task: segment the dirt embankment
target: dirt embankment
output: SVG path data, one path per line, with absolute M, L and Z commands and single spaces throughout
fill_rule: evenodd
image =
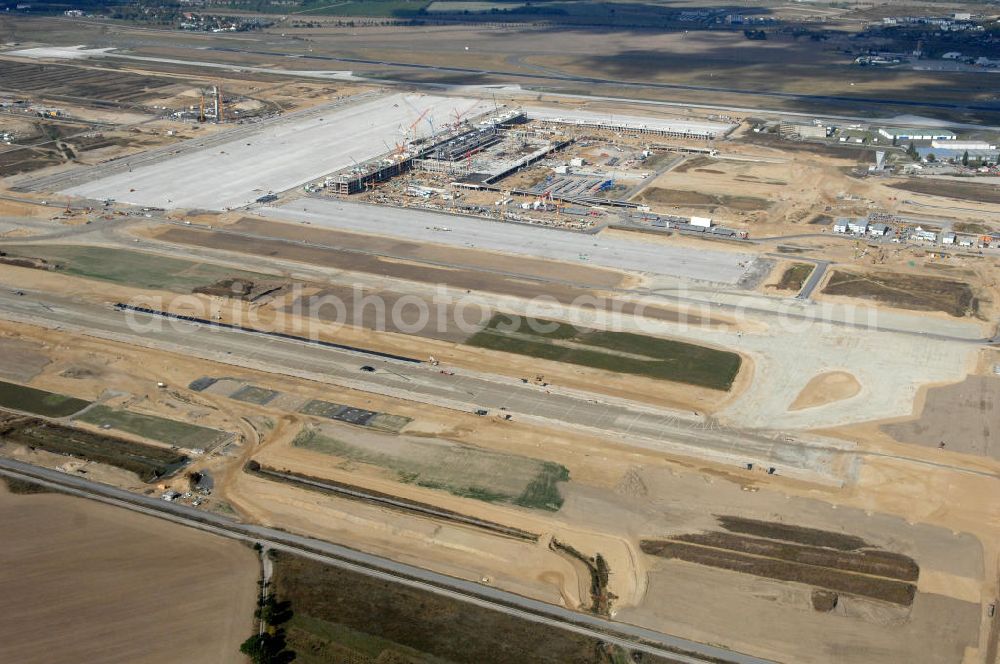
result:
M 855 396 L 860 391 L 861 386 L 856 377 L 846 372 L 838 371 L 833 371 L 814 376 L 806 385 L 789 407 L 793 411 L 832 403 Z

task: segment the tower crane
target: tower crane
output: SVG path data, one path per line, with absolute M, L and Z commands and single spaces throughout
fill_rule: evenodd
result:
M 452 110 L 452 116 L 455 119 L 454 126 L 456 128 L 461 124 L 462 120 L 465 116 L 479 105 L 479 101 L 476 101 L 473 105 L 469 107 L 465 110 L 460 113 L 457 108 Z

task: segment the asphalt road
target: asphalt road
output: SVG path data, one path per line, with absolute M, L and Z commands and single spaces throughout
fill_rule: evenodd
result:
M 480 408 L 549 427 L 612 438 L 625 445 L 741 466 L 747 463 L 775 467 L 777 473 L 825 483 L 840 484 L 844 457 L 854 449 L 849 443 L 816 437 L 795 437 L 768 431 L 743 431 L 719 427 L 698 417 L 681 416 L 675 411 L 634 404 L 600 395 L 523 383 L 517 379 L 463 370 L 450 376 L 427 364 L 414 365 L 301 342 L 129 312 L 49 294 L 31 291 L 17 297 L 10 286 L 0 291 L 0 317 L 53 327 L 75 327 L 85 334 L 271 372 L 316 380 L 400 399 L 471 412 Z M 371 374 L 359 370 L 365 363 L 377 369 Z
M 58 471 L 0 458 L 0 475 L 34 480 L 45 486 L 68 494 L 91 499 L 226 537 L 249 542 L 259 542 L 263 547 L 305 557 L 365 575 L 427 591 L 526 620 L 562 629 L 687 664 L 717 661 L 739 664 L 772 664 L 766 660 L 635 626 L 577 612 L 488 586 L 434 572 L 324 541 L 256 525 L 240 523 L 226 517 L 122 490 Z
M 831 261 L 820 260 L 810 262 L 815 262 L 815 267 L 807 281 L 796 297 L 800 299 L 809 299 L 812 293 L 824 276 Z

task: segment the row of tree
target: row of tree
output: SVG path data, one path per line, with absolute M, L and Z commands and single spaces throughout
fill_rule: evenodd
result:
M 261 582 L 262 590 L 255 616 L 260 626 L 259 631 L 241 644 L 240 652 L 247 656 L 253 664 L 288 664 L 296 658 L 296 653 L 288 649 L 283 625 L 293 617 L 290 601 L 277 601 L 272 592 L 268 592 L 266 586 Z

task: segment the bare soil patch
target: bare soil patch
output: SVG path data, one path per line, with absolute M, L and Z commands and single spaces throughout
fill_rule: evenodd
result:
M 720 517 L 719 521 L 729 532 L 717 531 L 677 535 L 666 539 L 642 540 L 640 546 L 644 553 L 773 579 L 807 584 L 816 588 L 910 606 L 915 596 L 919 568 L 913 559 L 904 555 L 873 548 L 862 539 L 831 532 L 731 517 Z M 735 534 L 732 530 L 753 531 L 753 534 Z M 769 537 L 759 537 L 762 532 Z
M 709 157 L 702 156 L 698 156 L 686 160 L 681 164 L 674 168 L 673 172 L 678 173 L 682 173 L 701 168 L 716 163 L 716 160 Z
M 640 193 L 640 198 L 644 203 L 686 207 L 704 207 L 711 208 L 724 207 L 734 210 L 750 212 L 769 209 L 771 203 L 766 199 L 750 196 L 740 196 L 721 194 L 702 193 L 697 191 L 652 187 Z
M 50 361 L 48 357 L 43 353 L 41 345 L 26 339 L 18 339 L 0 338 L 0 377 L 24 383 L 28 382 L 37 376 Z
M 56 150 L 36 148 L 23 148 L 3 152 L 0 156 L 0 177 L 7 177 L 18 174 L 32 171 L 62 163 L 63 159 L 60 153 Z
M 928 388 L 923 410 L 919 417 L 908 421 L 882 425 L 881 429 L 898 441 L 930 447 L 938 447 L 943 442 L 948 450 L 980 455 L 1000 460 L 1000 377 L 988 376 L 969 376 L 958 384 Z
M 853 551 L 866 547 L 867 543 L 863 538 L 830 531 L 811 528 L 776 522 L 764 521 L 732 516 L 719 516 L 718 521 L 727 531 L 778 540 L 828 548 L 843 551 Z
M 49 97 L 70 96 L 77 102 L 90 100 L 102 103 L 109 101 L 138 103 L 162 92 L 166 88 L 178 85 L 178 80 L 171 78 L 108 70 L 64 64 L 38 64 L 1 60 L 0 65 L 0 77 L 6 88 L 26 92 L 43 93 Z
M 853 375 L 846 372 L 836 371 L 820 374 L 812 378 L 788 408 L 792 411 L 824 405 L 855 396 L 860 391 L 861 386 Z
M 281 289 L 284 284 L 271 282 L 256 282 L 245 279 L 235 278 L 227 278 L 208 285 L 195 287 L 192 292 L 199 294 L 204 294 L 217 297 L 232 298 L 248 302 L 254 302 Z
M 352 250 L 409 260 L 447 264 L 460 267 L 516 273 L 521 275 L 543 279 L 551 278 L 576 282 L 592 288 L 611 288 L 622 284 L 622 274 L 615 271 L 586 266 L 577 266 L 561 264 L 554 265 L 551 261 L 522 257 L 509 257 L 488 252 L 451 247 L 443 247 L 384 237 L 379 237 L 332 230 L 307 228 L 296 225 L 243 218 L 227 228 L 235 231 L 260 235 L 270 238 L 303 241 L 345 250 Z
M 0 584 L 4 589 L 5 618 L 0 625 L 0 661 L 69 664 L 88 661 L 110 664 L 171 664 L 180 661 L 196 664 L 238 664 L 244 661 L 237 648 L 251 631 L 259 563 L 251 549 L 240 544 L 154 518 L 86 500 L 52 493 L 41 495 L 13 495 L 0 484 L 0 519 L 4 534 L 0 555 Z
M 924 194 L 982 203 L 1000 203 L 1000 189 L 994 185 L 940 179 L 918 178 L 891 185 L 894 188 Z
M 367 273 L 432 284 L 442 284 L 456 288 L 500 293 L 529 298 L 547 294 L 562 301 L 570 302 L 583 291 L 572 287 L 492 274 L 474 269 L 460 269 L 427 265 L 350 250 L 308 246 L 281 240 L 250 238 L 227 234 L 215 234 L 189 229 L 171 228 L 157 237 L 164 241 L 220 249 L 247 254 L 307 263 L 345 271 Z
M 731 551 L 673 541 L 656 541 L 644 540 L 641 544 L 644 553 L 784 581 L 795 582 L 826 589 L 889 602 L 906 606 L 912 604 L 917 588 L 912 584 L 842 572 L 828 568 L 820 568 L 788 561 L 754 557 Z
M 992 232 L 988 225 L 982 223 L 968 222 L 953 222 L 953 230 L 958 233 L 981 234 L 986 234 Z

